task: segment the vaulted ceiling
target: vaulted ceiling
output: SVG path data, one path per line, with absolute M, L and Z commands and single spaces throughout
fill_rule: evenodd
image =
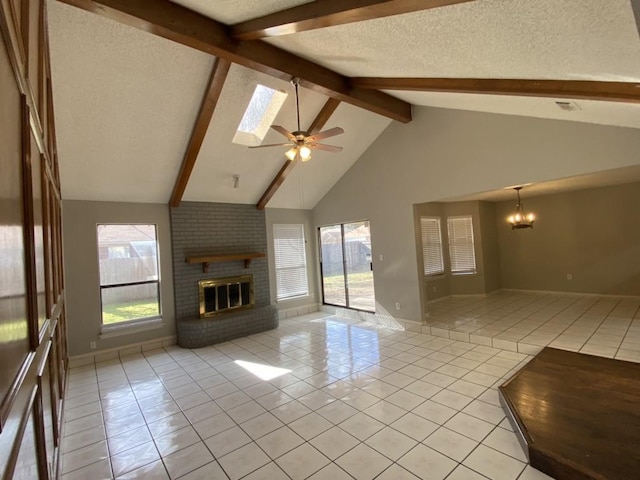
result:
M 141 0 L 48 0 L 52 68 L 63 198 L 72 199 L 166 203 L 171 200 L 258 203 L 281 170 L 283 183 L 269 193 L 268 207 L 312 208 L 392 121 L 410 122 L 411 105 L 474 110 L 640 128 L 640 38 L 633 10 L 637 0 L 393 0 L 353 0 L 310 2 L 295 0 L 183 0 L 146 2 Z M 301 77 L 301 127 L 308 128 L 331 96 L 341 102 L 322 128 L 344 127 L 345 133 L 326 142 L 345 147 L 341 153 L 314 152 L 312 161 L 288 166 L 282 148 L 252 150 L 231 141 L 257 83 L 290 93 L 274 123 L 295 130 L 295 102 L 290 77 Z M 557 107 L 557 100 L 571 100 L 578 108 L 568 112 Z M 262 143 L 280 143 L 283 138 L 271 130 Z M 234 174 L 240 177 L 238 188 L 234 188 Z M 347 4 L 352 11 L 341 13 Z

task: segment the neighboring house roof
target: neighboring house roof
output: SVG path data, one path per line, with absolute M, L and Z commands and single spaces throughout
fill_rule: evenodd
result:
M 124 242 L 128 243 L 132 242 L 151 241 L 155 241 L 155 227 L 152 225 L 117 225 L 103 224 L 98 226 L 98 238 L 102 244 L 113 243 L 122 244 Z

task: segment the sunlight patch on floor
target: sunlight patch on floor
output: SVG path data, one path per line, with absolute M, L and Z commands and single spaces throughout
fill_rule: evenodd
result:
M 269 381 L 273 379 L 284 375 L 291 372 L 291 370 L 272 366 L 268 365 L 249 362 L 241 360 L 236 360 L 233 362 L 245 369 L 256 376 L 264 381 Z

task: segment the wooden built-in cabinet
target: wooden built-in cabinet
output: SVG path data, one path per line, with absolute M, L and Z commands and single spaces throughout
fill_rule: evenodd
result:
M 54 121 L 47 23 L 46 0 L 0 0 L 0 476 L 4 479 L 53 479 L 59 476 L 61 421 L 67 361 L 61 229 L 61 203 Z

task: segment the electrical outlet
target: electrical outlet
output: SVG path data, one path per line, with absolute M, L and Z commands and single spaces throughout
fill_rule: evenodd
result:
M 436 292 L 437 290 L 437 286 L 433 286 L 433 292 Z
M 570 274 L 567 274 L 566 278 L 568 279 L 566 280 L 572 280 L 572 274 L 568 273 Z
M 400 303 L 398 302 L 396 302 L 395 305 L 396 310 L 400 310 L 401 306 L 400 308 Z
M 97 347 L 96 341 L 91 341 L 89 345 L 90 345 L 90 349 L 95 350 Z
M 382 261 L 383 261 L 383 256 L 381 253 L 379 256 L 379 260 Z

